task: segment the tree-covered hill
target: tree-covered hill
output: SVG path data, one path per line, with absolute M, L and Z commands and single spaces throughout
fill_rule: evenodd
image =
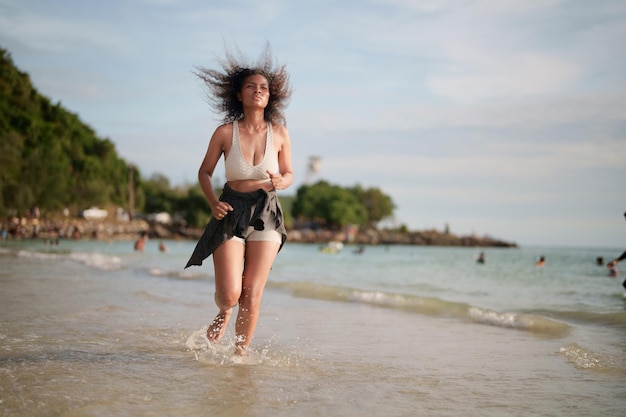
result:
M 116 205 L 127 208 L 129 195 L 129 169 L 135 169 L 118 156 L 114 145 L 109 139 L 99 138 L 91 128 L 80 120 L 77 116 L 38 92 L 32 84 L 29 75 L 16 68 L 9 53 L 0 47 L 0 207 L 3 215 L 10 214 L 22 215 L 34 205 L 43 211 L 56 211 L 67 207 L 74 211 L 94 205 Z M 139 181 L 139 173 L 134 171 L 134 177 Z

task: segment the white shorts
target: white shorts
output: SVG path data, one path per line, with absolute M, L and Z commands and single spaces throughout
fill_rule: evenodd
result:
M 244 244 L 248 241 L 264 241 L 277 243 L 282 245 L 282 235 L 277 231 L 273 229 L 255 230 L 254 227 L 250 226 L 245 234 L 243 238 L 237 236 L 233 236 L 230 240 L 238 241 Z

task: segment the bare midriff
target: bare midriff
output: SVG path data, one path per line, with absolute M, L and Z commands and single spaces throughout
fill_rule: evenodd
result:
M 246 193 L 253 192 L 259 189 L 262 189 L 266 191 L 271 191 L 273 188 L 272 183 L 267 179 L 258 180 L 254 179 L 250 179 L 248 180 L 242 180 L 228 181 L 227 183 L 232 190 L 242 193 Z

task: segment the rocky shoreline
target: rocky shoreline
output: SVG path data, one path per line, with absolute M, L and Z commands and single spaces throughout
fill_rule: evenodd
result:
M 143 220 L 115 221 L 88 220 L 78 218 L 58 220 L 44 221 L 37 219 L 12 219 L 2 225 L 2 239 L 25 239 L 32 238 L 48 240 L 63 239 L 136 240 L 143 232 L 153 239 L 183 239 L 197 240 L 203 232 L 203 228 L 189 228 L 178 225 L 169 225 Z M 292 228 L 288 230 L 288 241 L 293 242 L 323 244 L 334 241 L 364 245 L 391 245 L 400 244 L 405 245 L 479 247 L 517 247 L 516 243 L 494 238 L 490 236 L 478 236 L 474 235 L 460 236 L 435 230 L 409 231 L 405 232 L 375 229 L 340 231 L 333 231 L 324 229 Z

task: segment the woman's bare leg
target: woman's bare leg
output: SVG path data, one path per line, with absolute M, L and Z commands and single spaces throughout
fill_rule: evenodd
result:
M 207 338 L 211 343 L 215 343 L 219 342 L 225 333 L 226 328 L 231 315 L 232 315 L 232 308 L 230 308 L 225 311 L 220 310 L 209 326 L 207 330 Z
M 213 258 L 215 275 L 215 294 L 214 298 L 219 311 L 217 315 L 207 329 L 207 338 L 213 343 L 217 342 L 223 337 L 230 318 L 232 314 L 232 308 L 237 305 L 242 293 L 242 279 L 243 261 L 245 246 L 242 242 L 234 240 L 230 240 L 225 242 L 217 248 L 213 254 Z
M 252 339 L 258 320 L 262 296 L 271 268 L 280 247 L 278 243 L 262 241 L 248 241 L 246 245 L 245 259 L 243 277 L 243 284 L 239 301 L 239 309 L 236 324 L 236 353 L 240 355 L 244 355 Z

